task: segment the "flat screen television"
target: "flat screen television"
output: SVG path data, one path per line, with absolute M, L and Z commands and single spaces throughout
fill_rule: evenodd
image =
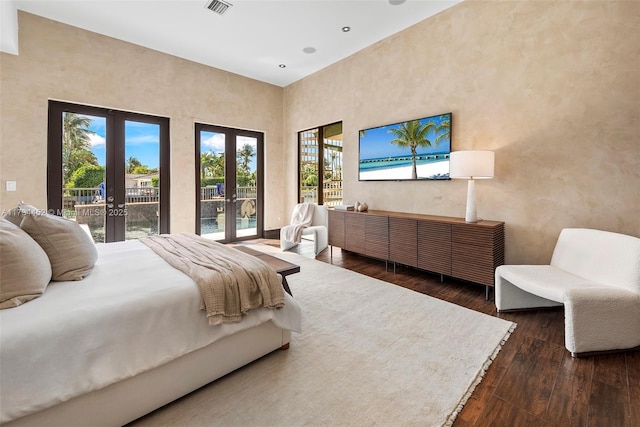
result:
M 449 180 L 449 156 L 451 149 L 451 125 L 452 113 L 438 115 L 361 130 L 359 134 L 359 181 L 414 180 Z

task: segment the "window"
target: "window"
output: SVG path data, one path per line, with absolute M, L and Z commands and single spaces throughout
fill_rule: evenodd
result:
M 343 199 L 342 174 L 342 150 L 343 146 L 342 129 L 342 122 L 337 122 L 329 125 L 298 132 L 299 148 L 299 202 L 306 202 L 332 206 L 342 204 Z

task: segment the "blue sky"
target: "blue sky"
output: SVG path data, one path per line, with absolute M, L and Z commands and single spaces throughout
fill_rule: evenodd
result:
M 159 165 L 159 125 L 129 121 L 125 121 L 125 158 L 134 157 L 138 159 L 142 164 L 151 168 L 157 168 Z M 85 116 L 93 119 L 89 129 L 94 133 L 91 137 L 92 150 L 96 156 L 100 165 L 105 165 L 106 159 L 105 141 L 106 131 L 106 119 L 101 117 Z
M 202 131 L 201 136 L 201 153 L 207 152 L 211 151 L 216 154 L 223 153 L 225 150 L 225 135 L 221 133 Z M 254 148 L 254 153 L 257 153 L 257 141 L 255 138 L 239 136 L 237 138 L 237 145 L 236 149 L 239 150 L 246 144 L 251 144 Z M 255 171 L 257 167 L 257 156 L 255 156 L 250 160 L 249 166 L 252 171 Z
M 159 167 L 159 125 L 130 121 L 125 121 L 125 160 L 134 157 L 140 160 L 141 164 L 147 166 L 151 169 Z M 92 120 L 90 127 L 92 151 L 96 156 L 100 165 L 106 165 L 106 151 L 105 147 L 106 137 L 106 118 L 84 115 Z M 201 135 L 201 152 L 212 151 L 216 154 L 223 153 L 225 149 L 225 134 L 203 131 Z M 254 152 L 257 152 L 257 142 L 256 138 L 237 136 L 237 150 L 241 149 L 244 144 L 251 144 L 254 148 Z M 252 170 L 256 170 L 257 164 L 256 156 L 254 156 L 249 165 Z
M 397 156 L 402 155 L 410 155 L 411 152 L 409 147 L 401 148 L 394 144 L 389 143 L 394 139 L 393 134 L 389 132 L 389 129 L 397 127 L 399 123 L 365 130 L 365 135 L 360 137 L 360 159 L 368 159 Z M 440 153 L 450 151 L 450 141 L 441 141 L 437 147 L 423 148 L 418 148 L 418 154 Z M 429 121 L 434 121 L 437 126 L 441 123 L 443 116 L 435 116 L 419 120 L 423 125 Z M 431 142 L 435 139 L 432 131 L 427 137 Z

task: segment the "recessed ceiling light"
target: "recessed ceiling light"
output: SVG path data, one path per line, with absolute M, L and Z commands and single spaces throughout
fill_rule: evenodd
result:
M 347 26 L 343 26 L 341 30 L 346 33 L 347 31 L 348 33 L 351 29 L 351 27 Z
M 284 64 L 279 64 L 278 67 L 281 68 L 286 68 L 286 65 Z
M 405 2 L 407 0 L 389 0 L 389 2 L 390 4 L 396 6 L 394 5 L 399 5 Z
M 316 52 L 316 49 L 313 47 L 305 47 L 303 50 L 304 53 L 311 54 Z

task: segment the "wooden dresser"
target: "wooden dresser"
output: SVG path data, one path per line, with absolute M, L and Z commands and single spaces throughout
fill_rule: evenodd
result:
M 364 213 L 348 211 L 329 210 L 329 245 L 339 247 L 346 250 L 386 261 L 409 266 L 476 283 L 487 286 L 487 297 L 490 287 L 494 287 L 494 272 L 496 267 L 504 263 L 504 222 L 492 221 L 479 221 L 475 223 L 467 223 L 461 218 L 447 217 L 372 210 Z

